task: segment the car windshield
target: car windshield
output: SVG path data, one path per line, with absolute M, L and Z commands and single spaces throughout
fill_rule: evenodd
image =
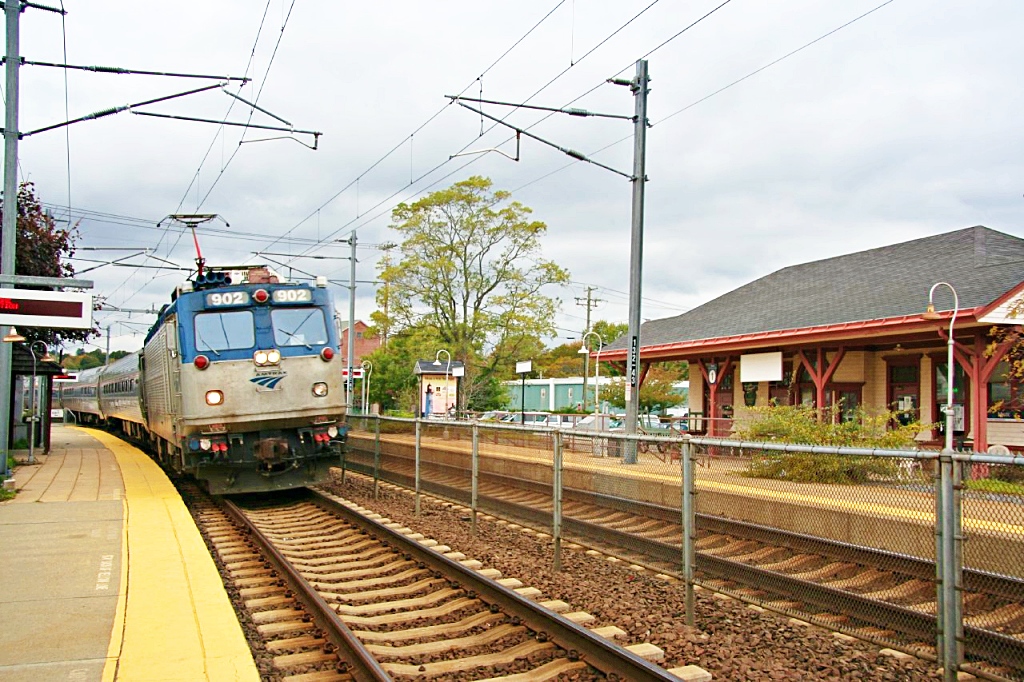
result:
M 274 332 L 275 344 L 279 346 L 305 346 L 311 349 L 313 345 L 322 345 L 328 342 L 327 328 L 322 310 L 314 307 L 307 308 L 277 308 L 271 311 L 271 316 Z
M 255 344 L 255 334 L 252 311 L 245 311 L 209 312 L 197 314 L 194 319 L 195 338 L 196 350 L 201 351 L 211 351 L 215 353 L 225 350 L 252 348 Z

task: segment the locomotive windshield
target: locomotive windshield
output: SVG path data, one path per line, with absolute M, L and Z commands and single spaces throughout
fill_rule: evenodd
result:
M 242 349 L 252 348 L 255 344 L 255 334 L 253 316 L 252 311 L 243 311 L 219 312 L 210 312 L 197 314 L 194 319 L 196 350 L 201 351 L 211 351 L 215 353 L 223 350 Z
M 279 346 L 305 346 L 311 349 L 313 345 L 322 345 L 328 343 L 328 334 L 323 311 L 318 308 L 278 308 L 271 311 L 271 316 L 274 332 L 275 344 Z

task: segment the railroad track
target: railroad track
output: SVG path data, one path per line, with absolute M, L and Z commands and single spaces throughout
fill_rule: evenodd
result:
M 241 605 L 243 625 L 248 620 L 247 634 L 262 679 L 278 679 L 293 682 L 334 682 L 381 679 L 372 659 L 360 658 L 360 652 L 338 627 L 337 618 L 323 601 L 310 594 L 281 561 L 278 553 L 261 546 L 234 507 L 212 499 L 189 482 L 178 481 L 179 489 L 220 567 L 229 591 L 236 595 L 235 603 Z
M 935 568 L 933 562 L 700 514 L 697 518 L 696 564 L 699 585 L 866 640 L 913 650 L 920 657 L 935 658 L 936 603 Z M 678 510 L 580 491 L 563 492 L 562 530 L 567 538 L 670 575 L 679 575 L 681 562 L 681 527 Z M 965 652 L 977 673 L 1024 677 L 1024 582 L 975 571 L 964 572 Z M 488 474 L 480 477 L 478 504 L 482 510 L 540 529 L 550 529 L 553 508 L 549 486 L 510 477 Z M 434 465 L 428 481 L 421 481 L 422 490 L 463 504 L 469 503 L 466 471 Z M 405 487 L 413 487 L 412 466 L 389 456 L 385 479 Z M 372 475 L 372 470 L 350 464 L 354 470 Z
M 475 679 L 674 680 L 678 678 L 640 655 L 653 647 L 623 648 L 610 640 L 617 628 L 590 630 L 582 624 L 592 618 L 583 612 L 563 613 L 570 607 L 560 602 L 535 603 L 530 590 L 513 578 L 503 578 L 454 552 L 412 532 L 330 496 L 310 491 L 273 504 L 242 498 L 235 504 L 225 500 L 222 511 L 204 509 L 197 514 L 212 525 L 208 535 L 222 561 L 237 579 L 261 633 L 282 636 L 265 646 L 280 654 L 273 659 L 273 667 L 284 671 L 282 679 L 303 682 L 351 679 Z

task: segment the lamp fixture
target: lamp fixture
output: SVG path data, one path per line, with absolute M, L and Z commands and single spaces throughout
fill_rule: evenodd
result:
M 934 304 L 930 301 L 927 305 L 926 311 L 921 315 L 922 319 L 927 320 L 938 320 L 942 318 L 935 310 Z
M 16 328 L 12 326 L 7 334 L 2 338 L 3 342 L 10 343 L 18 343 L 27 341 L 25 337 L 17 332 Z

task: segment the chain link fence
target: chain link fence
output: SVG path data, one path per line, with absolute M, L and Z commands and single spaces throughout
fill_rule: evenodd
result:
M 688 436 L 673 430 L 632 435 L 604 428 L 553 428 L 446 420 L 391 419 L 371 416 L 352 418 L 344 468 L 414 489 L 417 514 L 422 493 L 438 495 L 471 507 L 474 526 L 479 512 L 507 518 L 554 536 L 552 566 L 559 571 L 563 538 L 583 542 L 650 568 L 682 577 L 688 606 L 687 622 L 693 624 L 693 589 L 702 586 L 864 638 L 918 649 L 921 655 L 934 656 L 943 667 L 1024 680 L 1024 458 L 1019 456 L 858 449 L 743 442 Z

